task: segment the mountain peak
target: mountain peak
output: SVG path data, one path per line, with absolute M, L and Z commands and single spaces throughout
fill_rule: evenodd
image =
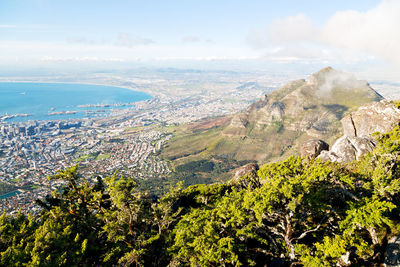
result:
M 360 86 L 360 81 L 362 85 L 366 85 L 368 83 L 365 81 L 361 81 L 357 80 L 355 76 L 351 74 L 334 69 L 331 67 L 326 67 L 310 75 L 308 79 L 308 84 L 316 86 L 322 86 L 327 83 L 333 83 L 338 84 L 338 86 L 344 87 L 342 86 L 348 87 L 349 84 L 352 84 L 354 88 Z M 356 81 L 357 83 L 356 87 L 353 85 Z
M 383 98 L 374 90 L 370 86 L 367 81 L 363 80 L 359 80 L 352 74 L 337 70 L 330 67 L 326 67 L 315 73 L 309 76 L 307 83 L 309 89 L 314 89 L 316 97 L 330 99 L 336 101 L 338 96 L 343 99 L 351 98 L 355 100 L 362 100 L 359 104 L 364 104 L 368 102 L 365 98 L 379 100 Z
M 326 66 L 328 67 L 323 68 L 318 71 L 314 73 L 314 75 L 318 75 L 325 74 L 331 72 L 335 72 L 339 71 L 335 69 L 330 66 Z

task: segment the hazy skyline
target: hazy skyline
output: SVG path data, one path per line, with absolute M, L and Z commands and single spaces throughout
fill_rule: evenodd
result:
M 359 0 L 355 1 L 227 1 L 95 1 L 1 0 L 0 5 L 0 60 L 3 65 L 16 66 L 20 65 L 37 66 L 47 64 L 83 62 L 99 64 L 106 63 L 188 60 L 261 60 L 275 62 L 315 63 L 320 64 L 380 64 L 384 62 L 396 67 L 400 67 L 400 54 L 396 51 L 400 44 L 399 26 L 400 1 Z

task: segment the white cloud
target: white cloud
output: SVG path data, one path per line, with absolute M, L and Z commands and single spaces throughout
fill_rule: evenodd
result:
M 194 35 L 187 35 L 189 36 L 184 36 L 181 41 L 184 44 L 197 43 L 214 44 L 216 43 L 211 39 L 204 39 Z
M 277 46 L 281 47 L 280 54 L 287 50 L 289 58 L 295 55 L 300 58 L 331 59 L 347 59 L 354 60 L 357 58 L 361 60 L 370 59 L 374 57 L 385 60 L 400 67 L 400 1 L 396 0 L 387 0 L 380 3 L 377 7 L 365 12 L 360 12 L 351 10 L 338 12 L 328 19 L 325 25 L 319 27 L 315 26 L 309 18 L 302 14 L 278 19 L 271 23 L 267 29 L 256 31 L 251 34 L 248 39 L 250 43 L 255 47 L 271 50 Z M 311 51 L 304 51 L 298 47 L 303 47 Z
M 102 45 L 106 43 L 104 40 L 97 40 L 91 39 L 84 37 L 71 37 L 73 38 L 68 38 L 67 41 L 69 43 L 78 44 L 95 45 Z
M 128 34 L 120 34 L 117 39 L 116 44 L 116 45 L 120 46 L 129 47 L 129 48 L 140 45 L 149 45 L 155 43 L 152 39 L 146 38 L 144 38 L 134 37 Z
M 313 25 L 311 20 L 303 14 L 298 14 L 300 15 L 278 19 L 271 24 L 269 28 L 269 34 L 272 41 L 279 43 L 290 43 L 294 41 L 307 41 L 315 39 L 315 33 L 318 29 Z
M 109 46 L 114 46 L 132 48 L 138 46 L 143 46 L 150 45 L 155 43 L 152 39 L 148 38 L 134 37 L 132 35 L 123 33 L 125 34 L 119 34 L 116 38 L 111 38 L 95 39 L 84 37 L 70 37 L 66 40 L 68 43 L 81 45 L 100 46 L 108 45 Z
M 205 44 L 193 46 L 183 45 L 160 45 L 160 44 L 128 46 L 117 46 L 113 43 L 91 45 L 84 42 L 72 43 L 12 41 L 4 41 L 0 43 L 0 63 L 5 64 L 25 63 L 29 66 L 38 62 L 104 62 L 116 62 L 121 61 L 128 62 L 133 61 L 152 60 L 189 59 L 199 60 L 256 58 L 258 54 L 251 49 L 239 47 L 229 47 L 212 44 Z
M 267 29 L 257 30 L 251 33 L 248 37 L 248 41 L 253 47 L 258 48 L 263 48 L 268 47 L 272 45 L 289 44 L 300 41 L 310 41 L 315 38 L 315 34 L 318 30 L 312 23 L 311 19 L 310 19 L 303 14 L 299 14 L 299 15 L 282 18 L 277 19 L 270 24 Z
M 201 39 L 199 37 L 195 36 L 186 36 L 182 38 L 182 42 L 185 43 L 194 43 L 201 42 Z
M 368 11 L 363 13 L 355 11 L 349 11 L 339 12 L 329 19 L 328 23 L 322 28 L 321 39 L 324 42 L 333 46 L 339 47 L 356 51 L 366 52 L 374 55 L 400 66 L 400 15 L 400 1 L 395 1 L 384 1 L 377 7 Z
M 120 58 L 110 58 L 92 57 L 94 56 L 88 57 L 55 57 L 45 56 L 41 58 L 40 61 L 45 62 L 68 63 L 66 62 L 124 62 L 124 59 Z
M 0 29 L 3 28 L 7 28 L 5 29 L 10 28 L 15 28 L 18 26 L 14 25 L 0 24 Z

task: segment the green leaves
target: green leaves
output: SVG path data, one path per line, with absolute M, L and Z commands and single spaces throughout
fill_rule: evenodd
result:
M 189 263 L 192 265 L 225 265 L 227 264 L 235 266 L 248 265 L 251 263 L 251 254 L 246 255 L 246 251 L 251 251 L 251 247 L 247 244 L 250 242 L 258 242 L 263 247 L 264 245 L 260 243 L 260 239 L 254 238 L 253 232 L 256 228 L 255 220 L 254 216 L 243 207 L 243 192 L 232 191 L 229 195 L 224 196 L 211 207 L 193 209 L 181 218 L 172 233 L 174 237 L 174 243 L 170 250 L 174 258 L 184 263 Z
M 33 234 L 38 225 L 32 216 L 27 217 L 19 212 L 15 217 L 7 216 L 4 212 L 0 217 L 0 265 L 5 266 L 22 266 L 23 263 L 29 261 L 30 257 L 29 253 L 33 246 L 32 241 Z
M 393 223 L 387 216 L 390 211 L 397 206 L 387 201 L 381 201 L 375 198 L 370 199 L 365 197 L 361 202 L 355 203 L 351 203 L 349 210 L 346 211 L 347 217 L 341 222 L 341 227 L 349 229 L 351 231 L 358 228 L 364 228 L 366 229 L 371 227 L 378 228 L 384 226 L 391 226 Z

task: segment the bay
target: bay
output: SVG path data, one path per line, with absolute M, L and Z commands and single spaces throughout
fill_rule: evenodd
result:
M 48 120 L 54 120 L 103 116 L 108 115 L 112 109 L 123 109 L 133 107 L 125 104 L 151 99 L 153 97 L 146 93 L 119 87 L 111 86 L 68 83 L 37 83 L 15 82 L 0 82 L 0 116 L 19 114 L 29 114 L 32 116 L 20 116 L 6 119 L 9 121 Z

